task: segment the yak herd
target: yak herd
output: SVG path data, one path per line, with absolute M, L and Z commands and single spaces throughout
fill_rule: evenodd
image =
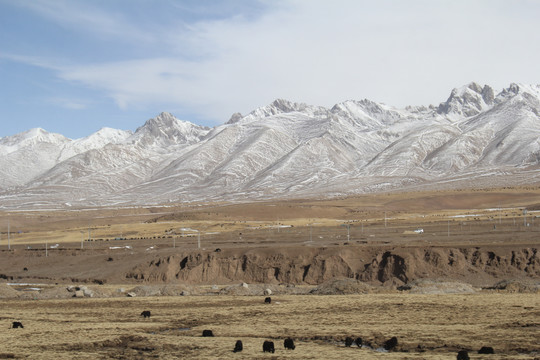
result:
M 351 337 L 346 337 L 344 342 L 345 347 L 350 347 L 354 344 L 358 347 L 372 347 L 371 343 L 362 341 L 364 340 L 360 336 L 355 339 Z M 393 351 L 398 345 L 398 341 L 397 337 L 393 337 L 384 342 L 383 349 L 386 351 Z M 274 353 L 275 351 L 274 341 L 266 340 L 263 343 L 263 352 Z M 283 343 L 284 349 L 289 350 L 294 350 L 296 347 L 293 338 L 286 338 Z M 471 360 L 467 350 L 460 350 L 457 354 L 457 360 Z M 494 354 L 494 350 L 492 347 L 484 346 L 477 352 L 480 354 Z M 243 351 L 243 344 L 241 340 L 237 340 L 234 347 L 233 352 L 235 353 Z M 202 337 L 214 337 L 212 330 L 205 329 L 202 333 Z M 19 321 L 13 321 L 11 328 L 24 328 L 23 324 Z M 146 319 L 151 317 L 151 312 L 148 310 L 143 310 L 140 315 Z M 267 305 L 271 303 L 271 297 L 266 297 L 264 301 Z
M 351 337 L 346 337 L 344 341 L 345 347 L 350 347 L 354 344 L 360 348 L 364 346 L 368 348 L 374 348 L 370 342 L 364 342 L 360 336 L 355 339 Z M 398 340 L 395 336 L 385 341 L 382 348 L 386 351 L 393 351 L 398 345 Z M 275 353 L 275 346 L 274 341 L 266 340 L 263 343 L 263 352 Z M 293 338 L 286 338 L 283 343 L 284 349 L 289 350 L 294 350 L 296 347 Z M 462 350 L 457 353 L 457 360 L 469 360 L 470 358 L 467 350 Z M 234 347 L 233 352 L 235 353 L 243 351 L 244 348 L 241 340 L 237 340 Z M 477 352 L 480 354 L 494 354 L 493 348 L 484 346 Z M 214 337 L 213 330 L 205 329 L 202 333 L 202 337 Z M 139 314 L 145 318 L 150 318 L 151 313 L 148 309 Z M 271 297 L 265 297 L 264 302 L 266 304 L 271 304 Z M 15 321 L 12 326 L 15 327 Z M 21 328 L 22 324 L 18 323 Z

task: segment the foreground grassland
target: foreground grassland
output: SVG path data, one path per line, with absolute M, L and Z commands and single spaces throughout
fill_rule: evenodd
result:
M 536 286 L 539 277 L 540 187 L 482 190 L 378 194 L 339 199 L 274 201 L 245 204 L 180 204 L 164 207 L 44 210 L 0 212 L 0 281 L 17 284 L 0 286 L 10 299 L 0 299 L 0 358 L 39 359 L 289 359 L 455 359 L 458 350 L 468 350 L 472 359 L 540 359 L 540 296 L 536 293 L 516 293 L 485 290 L 467 294 L 415 294 L 397 291 L 397 285 L 419 279 L 454 281 L 487 289 L 501 280 L 516 280 Z M 203 286 L 249 283 L 249 291 L 262 284 L 276 287 L 318 285 L 335 277 L 356 277 L 385 291 L 359 295 L 283 295 L 273 290 L 272 305 L 264 304 L 264 296 L 194 295 Z M 191 296 L 125 297 L 115 290 L 141 285 L 158 286 L 186 286 Z M 113 289 L 116 298 L 51 298 L 58 295 L 69 296 L 65 286 L 86 284 L 96 290 Z M 361 337 L 374 348 L 344 347 L 346 336 Z M 395 335 L 399 343 L 395 351 L 387 353 L 374 350 Z M 41 300 L 32 292 L 13 290 L 31 286 L 44 287 Z M 276 354 L 262 353 L 263 341 L 274 340 Z M 297 345 L 295 351 L 285 351 L 282 340 L 291 336 Z M 493 346 L 495 355 L 483 355 L 477 353 L 482 346 Z M 232 353 L 236 340 L 243 340 L 244 352 Z M 23 322 L 24 329 L 10 329 L 13 321 Z M 149 320 L 139 316 L 144 309 L 153 313 Z M 204 329 L 212 330 L 215 337 L 201 337 Z M 285 277 L 296 269 L 300 275 L 289 279 Z
M 0 357 L 9 357 L 35 359 L 89 359 L 112 358 L 120 359 L 155 358 L 163 359 L 184 358 L 210 359 L 253 358 L 286 359 L 290 358 L 307 359 L 456 359 L 457 350 L 468 349 L 472 359 L 540 359 L 540 296 L 536 294 L 503 294 L 494 292 L 464 295 L 447 294 L 443 295 L 381 294 L 336 296 L 294 295 L 274 296 L 270 305 L 264 303 L 264 296 L 205 296 L 48 300 L 1 300 L 2 312 L 0 319 Z M 367 348 L 345 347 L 343 341 L 346 336 L 360 337 L 377 347 L 394 335 L 400 341 L 396 352 L 384 353 Z M 269 339 L 276 343 L 276 354 L 262 353 L 262 342 Z M 297 346 L 295 351 L 286 351 L 282 345 L 285 337 L 293 337 Z M 495 355 L 480 355 L 476 352 L 483 346 L 493 346 Z M 244 344 L 244 352 L 233 353 L 234 344 L 239 338 Z M 10 329 L 11 321 L 22 321 L 25 329 Z M 211 329 L 216 337 L 210 338 L 201 336 L 203 329 Z M 139 314 L 144 310 L 151 310 L 152 318 L 144 320 Z

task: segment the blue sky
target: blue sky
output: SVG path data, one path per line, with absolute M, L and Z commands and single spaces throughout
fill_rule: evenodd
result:
M 181 119 L 208 126 L 221 125 L 235 112 L 247 113 L 278 98 L 328 107 L 345 100 L 366 98 L 396 106 L 437 104 L 446 99 L 452 88 L 474 81 L 500 89 L 514 82 L 540 84 L 540 0 L 335 0 L 155 0 L 0 0 L 0 138 L 38 127 L 73 138 L 85 137 L 105 126 L 133 131 L 148 119 L 166 110 Z

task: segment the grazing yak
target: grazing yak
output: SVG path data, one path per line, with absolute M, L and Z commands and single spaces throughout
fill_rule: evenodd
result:
M 235 353 L 237 352 L 241 352 L 243 349 L 243 344 L 241 340 L 237 340 L 235 346 L 234 350 L 232 351 Z
M 387 340 L 384 344 L 384 349 L 388 351 L 389 351 L 393 349 L 398 345 L 398 341 L 397 337 L 392 337 L 391 339 Z
M 203 330 L 202 336 L 205 337 L 214 337 L 212 330 Z
M 14 321 L 12 324 L 12 328 L 24 328 L 23 324 L 22 323 L 18 321 Z
M 284 348 L 288 350 L 293 350 L 295 349 L 295 345 L 293 339 L 289 338 L 288 338 L 284 340 Z
M 266 297 L 264 301 L 266 304 L 271 304 L 271 297 Z
M 495 353 L 493 347 L 483 346 L 478 352 L 478 354 L 493 354 Z
M 355 343 L 358 347 L 362 347 L 363 341 L 361 337 L 357 337 L 359 338 L 356 338 Z
M 345 345 L 346 347 L 350 347 L 353 343 L 353 339 L 350 337 L 346 337 L 345 341 Z
M 151 312 L 147 310 L 146 311 L 142 311 L 140 315 L 141 316 L 143 316 L 146 320 L 146 318 L 150 318 L 151 316 Z
M 275 352 L 274 343 L 271 341 L 264 341 L 263 346 L 263 352 L 268 352 L 273 353 Z
M 467 351 L 466 350 L 462 350 L 457 353 L 457 360 L 470 360 L 470 358 Z

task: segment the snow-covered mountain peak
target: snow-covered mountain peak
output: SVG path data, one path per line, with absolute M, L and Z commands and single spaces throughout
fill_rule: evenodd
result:
M 74 204 L 85 197 L 84 206 L 91 204 L 144 204 L 180 201 L 254 199 L 277 197 L 332 196 L 419 186 L 496 186 L 539 183 L 540 174 L 540 85 L 512 84 L 495 96 L 492 87 L 471 83 L 452 91 L 448 99 L 439 106 L 398 108 L 369 100 L 343 101 L 330 109 L 279 99 L 244 116 L 237 112 L 226 124 L 210 129 L 179 120 L 170 113 L 160 113 L 133 132 L 104 128 L 85 138 L 73 140 L 38 129 L 0 139 L 0 207 L 49 206 L 67 202 Z
M 19 134 L 19 138 L 22 140 L 30 138 L 47 136 L 48 132 L 42 128 L 37 127 L 39 128 L 34 128 L 26 131 Z
M 181 121 L 179 120 L 170 113 L 166 112 L 162 112 L 157 116 L 153 118 L 147 120 L 143 126 L 139 127 L 136 131 L 137 132 L 144 130 L 154 131 L 156 129 L 163 129 L 173 127 Z
M 493 90 L 490 86 L 486 85 L 483 87 L 474 82 L 472 82 L 462 87 L 453 89 L 449 97 L 446 102 L 440 104 L 437 113 L 447 115 L 452 118 L 459 117 L 469 117 L 477 115 L 481 112 L 487 110 L 493 105 L 495 96 Z
M 329 112 L 341 118 L 347 119 L 358 126 L 367 130 L 381 130 L 402 120 L 408 118 L 421 116 L 417 114 L 427 111 L 427 109 L 418 107 L 406 109 L 397 109 L 387 105 L 365 99 L 360 101 L 350 100 L 335 105 Z
M 86 137 L 74 140 L 64 146 L 59 156 L 59 160 L 64 160 L 87 151 L 101 148 L 109 144 L 118 144 L 124 142 L 128 137 L 132 135 L 131 131 L 120 130 L 105 127 Z
M 298 103 L 282 99 L 276 99 L 270 104 L 256 109 L 243 118 L 242 121 L 249 122 L 249 121 L 258 120 L 278 115 L 288 114 L 296 112 L 315 117 L 327 115 L 326 114 L 328 110 L 323 107 L 310 105 L 303 103 Z
M 289 101 L 285 99 L 276 99 L 270 104 L 269 108 L 273 110 L 277 110 L 277 111 L 286 113 L 296 111 L 301 111 L 303 110 L 308 106 L 304 103 L 296 103 Z
M 237 113 L 232 114 L 229 120 L 229 121 L 226 122 L 226 124 L 232 124 L 236 123 L 242 119 L 243 117 L 243 115 L 239 112 L 235 112 Z
M 84 138 L 78 140 L 95 140 L 107 143 L 119 143 L 123 141 L 133 134 L 131 131 L 122 130 L 110 128 L 108 127 L 104 127 L 99 130 L 93 134 Z
M 53 144 L 58 145 L 64 144 L 72 141 L 62 135 L 55 133 L 51 133 L 41 128 L 34 128 L 15 135 L 2 138 L 0 138 L 0 148 L 3 147 L 5 152 L 15 151 L 22 148 L 36 144 L 41 143 L 49 143 Z
M 540 98 L 540 85 L 532 85 L 512 83 L 509 87 L 502 90 L 497 96 L 495 100 L 498 104 L 499 103 L 503 102 L 520 95 L 528 94 L 533 97 Z
M 132 142 L 147 145 L 154 144 L 158 146 L 165 146 L 181 144 L 189 144 L 197 142 L 201 139 L 211 130 L 207 127 L 197 125 L 190 122 L 179 120 L 171 114 L 167 112 L 163 112 L 156 117 L 148 120 L 145 124 L 137 129 L 135 133 L 128 139 Z
M 11 138 L 16 141 L 24 141 L 28 140 L 43 141 L 54 141 L 60 139 L 68 139 L 63 136 L 59 134 L 49 132 L 41 128 L 34 128 L 15 135 Z

